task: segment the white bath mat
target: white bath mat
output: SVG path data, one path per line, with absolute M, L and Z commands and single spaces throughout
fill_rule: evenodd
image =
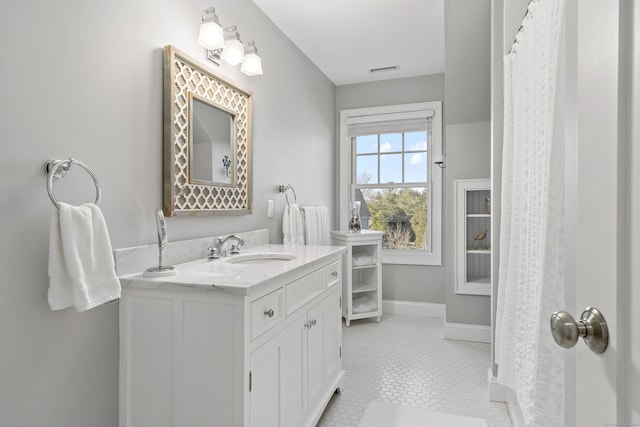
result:
M 387 404 L 382 402 L 372 401 L 367 408 L 364 415 L 357 427 L 487 427 L 487 422 L 485 420 L 463 416 L 453 415 L 423 409 L 406 407 Z

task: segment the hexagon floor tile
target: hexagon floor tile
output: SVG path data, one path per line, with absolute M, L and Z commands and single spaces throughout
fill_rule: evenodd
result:
M 490 365 L 490 344 L 442 339 L 444 319 L 393 314 L 384 314 L 380 323 L 370 320 L 352 321 L 350 327 L 343 326 L 343 367 L 346 372 L 346 385 L 342 393 L 334 395 L 318 423 L 317 427 L 357 427 L 369 403 L 374 400 L 391 404 L 425 409 L 451 414 L 485 419 L 490 427 L 512 427 L 505 404 L 488 401 L 487 373 Z

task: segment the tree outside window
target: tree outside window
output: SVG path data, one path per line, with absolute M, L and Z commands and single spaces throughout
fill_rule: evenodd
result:
M 429 250 L 429 174 L 427 158 L 429 153 L 428 140 L 428 131 L 424 131 L 384 133 L 352 137 L 354 148 L 355 200 L 361 201 L 361 214 L 363 228 L 386 232 L 382 243 L 385 249 L 404 250 Z

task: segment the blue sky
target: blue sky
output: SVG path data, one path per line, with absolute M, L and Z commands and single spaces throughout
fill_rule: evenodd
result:
M 404 149 L 405 153 L 403 154 L 402 133 L 381 134 L 379 150 L 380 154 L 380 174 L 378 178 L 378 135 L 358 136 L 356 140 L 356 175 L 359 180 L 365 172 L 370 178 L 367 183 L 398 183 L 403 182 L 402 171 L 403 156 L 404 154 L 404 182 L 421 182 L 426 180 L 427 166 L 427 143 L 426 139 L 427 133 L 423 132 L 409 132 L 405 133 Z

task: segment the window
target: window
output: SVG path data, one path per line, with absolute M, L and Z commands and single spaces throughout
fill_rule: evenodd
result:
M 386 232 L 383 241 L 383 263 L 441 265 L 441 171 L 430 159 L 442 154 L 440 103 L 425 103 L 341 111 L 341 150 L 340 198 L 341 212 L 348 212 L 349 201 L 361 201 L 362 229 L 372 229 Z M 341 229 L 346 229 L 347 214 L 340 218 Z
M 351 137 L 353 148 L 353 168 L 354 176 L 352 177 L 353 199 L 361 202 L 361 214 L 363 228 L 384 231 L 383 249 L 422 250 L 429 250 L 429 234 L 427 229 L 428 207 L 427 129 L 419 131 L 355 136 Z

